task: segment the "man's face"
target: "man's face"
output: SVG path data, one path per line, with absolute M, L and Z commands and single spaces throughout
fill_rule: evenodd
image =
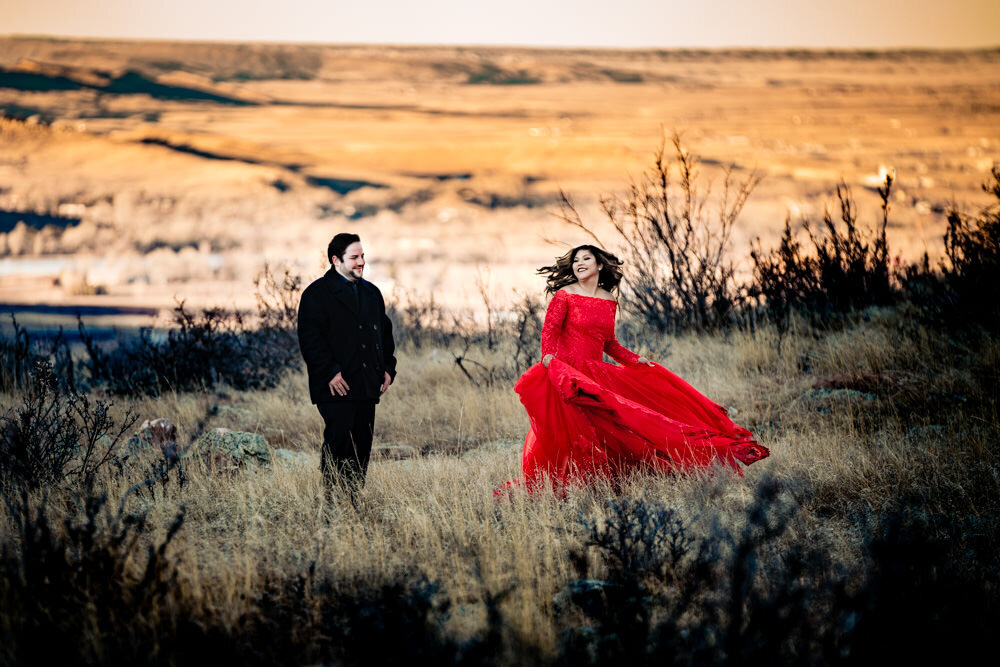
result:
M 342 259 L 334 255 L 332 259 L 335 270 L 349 280 L 353 281 L 361 279 L 365 262 L 363 247 L 360 242 L 354 242 L 346 248 Z

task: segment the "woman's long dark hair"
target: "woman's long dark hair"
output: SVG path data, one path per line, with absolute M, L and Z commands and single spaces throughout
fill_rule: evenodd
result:
M 572 264 L 577 252 L 584 250 L 591 252 L 601 267 L 598 279 L 598 286 L 610 292 L 616 291 L 622 279 L 622 267 L 623 262 L 614 255 L 593 245 L 582 245 L 576 247 L 557 259 L 554 265 L 538 268 L 537 273 L 546 277 L 546 294 L 553 294 L 563 287 L 575 283 L 577 279 L 572 270 Z

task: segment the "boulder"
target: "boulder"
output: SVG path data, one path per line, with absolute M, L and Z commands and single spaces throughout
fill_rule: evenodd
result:
M 136 431 L 121 448 L 120 458 L 126 461 L 129 457 L 149 451 L 155 451 L 161 454 L 167 461 L 175 461 L 180 457 L 177 445 L 177 428 L 167 417 L 144 421 Z
M 272 455 L 274 460 L 294 467 L 319 467 L 319 457 L 315 454 L 281 448 L 273 449 Z
M 249 466 L 257 467 L 270 465 L 272 458 L 271 451 L 265 438 L 260 434 L 217 428 L 204 433 L 195 443 L 194 452 L 212 470 L 234 472 Z

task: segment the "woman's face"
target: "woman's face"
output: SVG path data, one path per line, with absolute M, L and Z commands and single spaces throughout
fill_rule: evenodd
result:
M 602 267 L 601 266 L 592 252 L 586 249 L 581 249 L 575 254 L 572 264 L 572 271 L 578 282 L 593 277 L 597 277 Z

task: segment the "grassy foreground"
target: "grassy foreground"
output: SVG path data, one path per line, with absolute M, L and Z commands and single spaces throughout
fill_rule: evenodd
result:
M 715 336 L 643 336 L 637 350 L 661 362 L 726 407 L 773 452 L 740 478 L 719 469 L 667 476 L 637 475 L 615 490 L 603 485 L 572 489 L 566 498 L 515 492 L 506 502 L 494 500 L 492 489 L 519 474 L 520 443 L 528 421 L 508 381 L 478 387 L 461 372 L 448 349 L 402 349 L 399 378 L 378 408 L 376 444 L 406 444 L 420 452 L 414 459 L 374 459 L 360 504 L 325 507 L 317 460 L 222 476 L 189 464 L 148 488 L 125 494 L 157 461 L 102 475 L 90 493 L 60 487 L 7 496 L 0 518 L 4 571 L 0 581 L 0 661 L 25 665 L 52 659 L 92 663 L 363 663 L 380 659 L 478 664 L 597 663 L 625 659 L 681 664 L 762 660 L 813 664 L 962 653 L 980 645 L 998 617 L 998 556 L 1000 343 L 988 336 L 955 338 L 934 334 L 894 310 L 874 310 L 842 329 L 777 335 L 770 329 Z M 294 371 L 271 390 L 169 394 L 137 403 L 142 418 L 167 417 L 179 426 L 181 444 L 216 425 L 263 433 L 272 445 L 317 455 L 322 423 L 308 400 L 304 374 Z M 6 394 L 4 409 L 20 399 Z

